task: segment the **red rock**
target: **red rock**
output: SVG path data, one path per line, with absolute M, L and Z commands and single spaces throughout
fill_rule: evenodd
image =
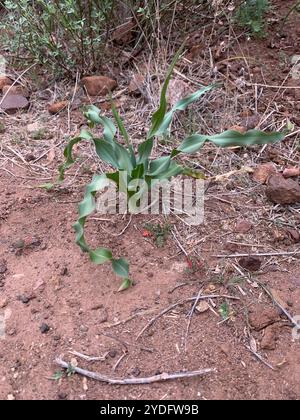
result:
M 82 82 L 87 91 L 87 92 L 90 96 L 94 96 L 105 95 L 112 91 L 117 87 L 117 83 L 116 80 L 109 78 L 105 76 L 87 76 L 82 79 Z
M 276 167 L 274 163 L 270 162 L 258 166 L 254 172 L 253 175 L 253 179 L 258 182 L 262 184 L 265 184 L 270 176 L 274 174 L 276 174 Z
M 27 98 L 30 96 L 29 92 L 27 89 L 20 85 L 13 85 L 15 86 L 8 85 L 4 85 L 2 89 L 3 96 L 4 95 L 8 92 L 9 95 L 19 95 L 23 96 Z
M 280 320 L 280 311 L 276 308 L 274 307 L 270 308 L 266 307 L 263 305 L 256 305 L 252 307 L 251 308 L 249 312 L 249 322 L 252 328 L 258 331 L 259 331 L 276 322 Z
M 132 20 L 134 19 L 130 19 L 130 20 L 121 25 L 113 31 L 112 36 L 112 41 L 113 41 L 120 45 L 125 45 L 129 43 L 133 40 L 134 36 L 134 32 L 133 31 L 136 26 L 136 23 Z
M 24 96 L 20 95 L 6 95 L 8 96 L 4 97 L 2 102 L 2 104 L 0 99 L 0 109 L 6 112 L 7 113 L 14 113 L 18 111 L 19 110 L 25 110 L 29 108 L 29 101 Z
M 264 350 L 275 350 L 276 346 L 276 342 L 278 338 L 279 329 L 278 325 L 274 324 L 276 325 L 268 325 L 264 331 L 264 335 L 262 339 L 260 347 Z
M 296 181 L 289 179 L 285 179 L 281 174 L 277 174 L 271 176 L 268 181 L 268 185 L 266 189 L 266 194 L 269 199 L 273 202 L 277 204 L 294 204 L 300 202 L 300 185 Z
M 230 127 L 229 126 L 228 130 L 236 131 L 242 134 L 244 134 L 247 130 L 247 128 L 242 126 L 235 125 Z
M 48 109 L 49 113 L 53 115 L 58 113 L 60 112 L 68 106 L 69 102 L 67 101 L 60 101 L 62 102 L 57 102 L 50 105 Z
M 250 231 L 252 229 L 253 225 L 249 222 L 245 220 L 240 220 L 242 221 L 238 221 L 235 228 L 235 232 L 238 233 L 246 233 Z
M 11 79 L 6 76 L 0 76 L 0 91 L 2 91 L 3 87 L 6 85 L 12 85 L 13 81 L 12 83 Z
M 146 78 L 145 75 L 138 73 L 137 73 L 133 75 L 133 76 L 128 87 L 128 92 L 134 94 L 139 93 L 142 91 L 144 83 Z
M 300 176 L 300 167 L 289 167 L 291 168 L 287 168 L 283 171 L 283 175 L 285 178 L 296 177 Z
M 300 241 L 300 234 L 298 230 L 290 228 L 287 228 L 286 231 L 293 241 L 297 243 L 298 242 Z

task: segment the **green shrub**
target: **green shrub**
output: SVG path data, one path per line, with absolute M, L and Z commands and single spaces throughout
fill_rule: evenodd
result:
M 240 26 L 244 28 L 248 31 L 249 35 L 260 37 L 265 35 L 266 28 L 265 15 L 269 7 L 269 0 L 244 0 L 238 8 L 236 15 L 236 20 Z
M 0 27 L 2 31 L 2 47 L 4 42 L 11 54 L 29 53 L 30 57 L 36 60 L 41 64 L 50 66 L 56 73 L 74 75 L 79 70 L 81 75 L 99 67 L 101 60 L 105 38 L 110 24 L 115 0 L 103 0 L 99 1 L 89 0 L 54 0 L 50 1 L 44 0 L 23 0 L 15 1 L 7 0 L 2 3 L 6 10 L 6 14 L 1 18 Z
M 96 210 L 95 194 L 105 189 L 109 180 L 114 182 L 118 190 L 126 194 L 128 199 L 127 213 L 132 213 L 136 210 L 131 207 L 132 197 L 134 204 L 159 180 L 168 180 L 179 175 L 184 175 L 204 178 L 202 174 L 196 174 L 176 161 L 176 157 L 180 154 L 192 154 L 198 151 L 208 141 L 219 147 L 244 146 L 256 144 L 265 144 L 277 142 L 284 138 L 283 133 L 266 133 L 255 130 L 251 130 L 243 134 L 237 131 L 229 130 L 220 134 L 212 135 L 194 134 L 186 138 L 178 147 L 173 149 L 169 155 L 153 159 L 151 157 L 155 139 L 168 132 L 175 112 L 184 110 L 208 91 L 217 87 L 216 84 L 204 87 L 191 95 L 181 100 L 167 113 L 166 93 L 174 67 L 180 55 L 180 50 L 172 62 L 165 82 L 162 88 L 159 109 L 152 115 L 152 123 L 145 140 L 135 149 L 120 117 L 115 107 L 113 105 L 113 114 L 119 130 L 125 141 L 126 146 L 121 145 L 115 138 L 117 129 L 112 120 L 102 115 L 97 107 L 91 105 L 85 113 L 90 129 L 98 125 L 103 126 L 103 136 L 99 138 L 87 130 L 83 130 L 79 136 L 70 140 L 64 152 L 66 161 L 60 168 L 60 180 L 64 179 L 65 171 L 75 163 L 72 154 L 73 146 L 82 141 L 88 141 L 93 143 L 97 154 L 100 159 L 110 165 L 115 170 L 102 174 L 95 174 L 91 183 L 87 186 L 85 196 L 79 207 L 79 217 L 74 227 L 77 234 L 76 241 L 83 251 L 88 253 L 92 261 L 97 264 L 102 264 L 106 262 L 111 262 L 114 272 L 124 279 L 120 291 L 130 287 L 131 281 L 129 277 L 129 263 L 123 258 L 115 259 L 111 250 L 104 248 L 93 250 L 88 246 L 84 236 L 84 229 L 87 217 Z

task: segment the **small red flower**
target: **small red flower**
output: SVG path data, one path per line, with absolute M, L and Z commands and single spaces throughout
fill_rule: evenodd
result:
M 146 238 L 150 237 L 151 235 L 151 234 L 148 230 L 144 230 L 142 234 L 143 237 Z

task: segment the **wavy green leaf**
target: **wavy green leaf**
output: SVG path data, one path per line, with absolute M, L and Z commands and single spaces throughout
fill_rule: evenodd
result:
M 127 260 L 123 258 L 119 258 L 121 259 L 112 259 L 112 267 L 115 273 L 119 276 L 125 278 L 127 278 L 129 274 L 129 265 Z

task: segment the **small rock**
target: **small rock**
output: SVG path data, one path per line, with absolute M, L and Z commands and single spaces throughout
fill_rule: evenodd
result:
M 247 130 L 247 128 L 243 126 L 235 125 L 230 127 L 229 126 L 228 130 L 236 131 L 242 134 L 244 134 Z
M 44 323 L 42 323 L 40 327 L 40 330 L 42 334 L 45 334 L 49 332 L 50 330 L 50 328 L 48 324 Z
M 17 330 L 14 328 L 12 328 L 8 330 L 7 333 L 9 336 L 13 336 L 17 335 Z
M 42 129 L 41 128 L 41 127 L 39 123 L 37 122 L 33 122 L 35 123 L 28 124 L 26 127 L 27 132 L 31 134 L 36 132 Z
M 91 308 L 91 310 L 98 310 L 103 308 L 103 304 L 99 303 L 100 304 L 93 305 Z
M 262 262 L 261 261 L 258 257 L 250 256 L 246 257 L 244 257 L 239 260 L 239 263 L 241 267 L 251 272 L 253 272 L 258 271 L 261 267 Z
M 68 106 L 69 102 L 67 101 L 60 101 L 62 102 L 58 102 L 51 104 L 48 108 L 48 110 L 50 114 L 54 115 L 60 112 Z
M 88 327 L 84 325 L 80 325 L 79 329 L 81 333 L 82 332 L 84 333 L 88 332 L 89 328 Z
M 13 83 L 11 79 L 6 76 L 2 76 L 4 75 L 0 76 L 0 91 L 2 91 L 3 87 L 8 85 L 12 85 L 12 83 Z
M 7 400 L 11 400 L 9 401 L 15 400 L 15 396 L 12 394 L 8 394 L 7 396 Z
M 296 177 L 300 176 L 300 167 L 289 167 L 291 168 L 286 168 L 283 172 L 283 176 L 286 178 Z
M 114 358 L 116 357 L 117 353 L 117 351 L 115 350 L 110 350 L 108 353 L 109 357 Z
M 3 85 L 2 92 L 4 96 L 8 91 L 8 95 L 19 95 L 29 98 L 30 95 L 28 90 L 22 86 L 20 85 L 15 85 L 13 86 L 9 85 L 5 85 L 4 87 Z
M 266 189 L 266 194 L 269 199 L 273 202 L 277 204 L 294 204 L 300 202 L 300 185 L 296 181 L 289 179 L 285 179 L 281 174 L 277 174 L 271 176 L 268 181 L 268 185 Z
M 255 305 L 257 306 L 251 308 L 249 312 L 249 322 L 251 326 L 254 330 L 259 331 L 276 322 L 280 320 L 280 311 L 276 308 L 268 308 L 261 305 Z
M 94 96 L 105 95 L 112 91 L 117 87 L 117 83 L 116 80 L 109 78 L 105 76 L 87 76 L 82 79 L 82 83 L 86 89 L 88 94 L 91 96 Z
M 128 89 L 129 93 L 134 94 L 141 93 L 142 90 L 146 79 L 145 75 L 138 73 L 137 73 L 133 75 L 133 76 L 128 87 Z
M 229 356 L 232 350 L 231 345 L 228 343 L 223 343 L 225 344 L 221 344 L 220 347 L 221 351 L 227 356 Z
M 1 309 L 5 308 L 8 304 L 8 299 L 6 298 L 1 298 L 0 301 L 0 307 Z
M 111 39 L 115 42 L 120 45 L 125 45 L 129 43 L 133 40 L 134 35 L 133 31 L 136 26 L 136 24 L 133 19 L 130 19 L 130 20 L 121 25 L 113 31 Z
M 60 274 L 63 276 L 67 276 L 69 274 L 68 269 L 67 267 L 63 267 L 61 270 Z
M 102 323 L 107 322 L 108 318 L 108 313 L 106 309 L 104 309 L 100 312 L 99 321 L 100 325 Z
M 0 274 L 4 274 L 7 270 L 7 265 L 6 261 L 2 260 L 0 260 Z
M 240 220 L 242 221 L 238 221 L 236 225 L 235 230 L 236 233 L 240 233 L 244 234 L 249 232 L 252 229 L 253 225 L 249 222 L 245 220 Z
M 261 341 L 261 346 L 260 344 L 261 349 L 266 350 L 275 350 L 276 346 L 276 342 L 278 338 L 278 334 L 279 330 L 277 325 L 275 324 L 269 326 L 265 328 L 264 333 L 264 335 Z
M 68 396 L 68 394 L 63 392 L 59 392 L 61 393 L 58 393 L 58 399 L 61 400 L 67 400 Z
M 29 107 L 29 101 L 24 96 L 20 95 L 10 95 L 10 94 L 5 97 L 4 97 L 0 107 L 0 111 L 1 109 L 7 113 L 15 113 L 19 110 L 27 110 Z
M 286 231 L 286 233 L 290 236 L 292 240 L 296 243 L 300 242 L 300 232 L 298 230 L 290 228 L 287 228 Z
M 198 313 L 203 313 L 209 310 L 210 309 L 209 304 L 205 301 L 204 300 L 200 302 L 196 307 L 197 308 L 195 308 Z
M 130 372 L 130 375 L 134 377 L 138 377 L 141 373 L 140 369 L 138 367 L 134 367 Z
M 16 298 L 24 304 L 28 304 L 31 300 L 35 299 L 37 297 L 34 295 L 27 295 L 23 294 L 25 295 L 20 295 Z
M 274 174 L 276 174 L 276 166 L 274 163 L 270 162 L 258 166 L 254 172 L 253 175 L 253 179 L 257 182 L 262 183 L 260 184 L 265 184 L 270 176 Z
M 12 244 L 12 247 L 16 249 L 23 249 L 25 246 L 25 241 L 22 239 L 20 239 L 18 240 Z

